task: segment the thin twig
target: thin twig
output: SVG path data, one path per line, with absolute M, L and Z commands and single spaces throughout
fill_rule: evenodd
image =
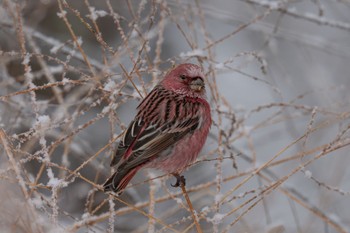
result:
M 194 222 L 198 233 L 202 233 L 201 227 L 200 226 L 197 220 L 197 217 L 191 201 L 186 190 L 184 182 L 180 182 L 180 186 L 182 190 L 183 194 L 185 198 L 189 208 Z
M 25 198 L 25 200 L 27 200 L 26 204 L 28 205 L 32 215 L 33 215 L 34 219 L 38 219 L 35 209 L 31 201 L 30 200 L 30 196 L 27 189 L 26 184 L 21 174 L 21 170 L 18 165 L 13 155 L 11 145 L 7 138 L 7 136 L 4 130 L 0 128 L 0 139 L 6 153 L 8 157 L 10 163 L 12 167 L 15 172 L 18 183 Z M 43 231 L 40 226 L 40 224 L 36 224 L 38 227 L 39 232 L 43 232 Z

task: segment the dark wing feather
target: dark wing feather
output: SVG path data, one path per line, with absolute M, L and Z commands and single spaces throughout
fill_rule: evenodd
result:
M 198 108 L 198 103 L 190 103 L 177 96 L 172 92 L 164 89 L 158 85 L 141 103 L 138 107 L 139 112 L 135 119 L 130 124 L 123 137 L 111 162 L 111 166 L 117 165 L 119 170 L 125 169 L 129 170 L 151 160 L 157 155 L 169 147 L 173 145 L 182 138 L 196 129 L 200 123 L 200 118 Z M 166 97 L 173 101 L 162 101 Z M 180 115 L 180 108 L 185 112 Z M 174 111 L 170 118 L 170 110 Z
M 128 150 L 135 142 L 141 132 L 143 131 L 144 127 L 144 123 L 135 119 L 129 125 L 127 129 L 124 133 L 123 137 L 119 144 L 110 164 L 110 166 L 113 166 L 117 164 L 121 161 L 123 157 L 128 157 L 128 154 L 132 151 L 128 151 Z
M 199 118 L 198 117 L 191 119 L 187 119 L 182 122 L 178 122 L 172 125 L 166 124 L 161 127 L 153 129 L 159 131 L 149 138 L 148 142 L 140 144 L 140 147 L 136 147 L 138 142 L 136 143 L 131 156 L 122 164 L 120 168 L 125 169 L 131 169 L 138 166 L 142 164 L 150 161 L 157 155 L 169 147 L 173 145 L 181 139 L 187 135 L 191 133 L 198 127 L 199 123 Z M 142 132 L 139 138 L 141 138 L 144 132 Z
M 123 137 L 119 144 L 110 164 L 110 166 L 114 166 L 123 162 L 123 157 L 124 159 L 128 158 L 135 143 L 137 138 L 139 138 L 139 134 L 145 129 L 145 123 L 141 118 L 143 117 L 136 117 L 129 125 L 127 129 L 124 133 Z M 158 90 L 159 92 L 160 87 L 156 86 L 139 105 L 136 109 L 147 109 L 154 104 L 156 99 L 160 96 Z M 142 112 L 141 110 L 139 113 Z

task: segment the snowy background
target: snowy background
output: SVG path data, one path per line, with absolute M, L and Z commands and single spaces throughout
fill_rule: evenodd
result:
M 0 5 L 0 226 L 3 232 L 258 232 L 268 233 L 297 232 L 350 232 L 350 158 L 349 154 L 350 134 L 350 2 L 346 0 L 307 0 L 301 1 L 283 0 L 187 1 L 183 0 L 123 1 L 101 0 L 44 0 L 22 1 L 1 0 Z M 121 197 L 105 195 L 101 190 L 101 185 L 112 172 L 109 163 L 119 137 L 134 115 L 136 106 L 141 100 L 174 64 L 189 62 L 201 65 L 206 73 L 207 93 L 214 121 L 209 138 L 197 162 L 184 173 L 187 183 L 186 190 L 193 208 L 189 206 L 182 189 L 170 187 L 176 179 L 158 171 L 150 170 L 139 171 Z

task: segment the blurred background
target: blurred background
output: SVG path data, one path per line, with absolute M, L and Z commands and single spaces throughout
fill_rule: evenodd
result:
M 199 223 L 202 232 L 264 232 L 268 233 L 297 232 L 350 232 L 350 182 L 349 130 L 350 102 L 350 0 L 239 0 L 235 1 L 163 0 L 113 0 L 45 0 L 21 1 L 1 0 L 0 5 L 0 215 L 1 232 L 198 232 L 194 222 Z M 101 185 L 113 171 L 109 164 L 120 135 L 134 116 L 138 103 L 174 65 L 189 62 L 202 66 L 206 76 L 207 96 L 212 109 L 213 123 L 207 143 L 197 161 L 185 172 L 186 186 L 193 208 L 189 208 L 181 189 L 169 186 L 176 181 L 172 176 L 153 170 L 142 170 L 135 176 L 121 197 L 109 196 L 101 192 Z M 191 211 L 196 214 L 196 222 L 192 218 Z

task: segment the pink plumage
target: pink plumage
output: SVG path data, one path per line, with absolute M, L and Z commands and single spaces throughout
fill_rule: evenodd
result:
M 116 172 L 104 183 L 104 191 L 113 191 L 120 194 L 139 169 L 146 167 L 160 169 L 167 173 L 178 174 L 182 172 L 186 167 L 196 159 L 206 140 L 211 124 L 211 118 L 210 107 L 206 99 L 204 77 L 200 67 L 193 64 L 181 64 L 169 72 L 164 78 L 144 99 L 137 108 L 138 112 L 136 116 L 127 129 L 123 137 L 111 162 L 111 166 L 116 166 Z

